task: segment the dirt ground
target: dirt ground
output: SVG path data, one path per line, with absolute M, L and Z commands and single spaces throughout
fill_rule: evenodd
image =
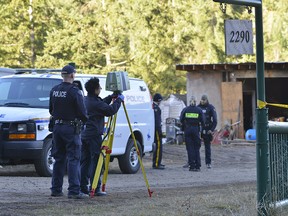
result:
M 152 155 L 144 155 L 143 162 L 148 181 L 153 197 L 149 197 L 141 169 L 137 174 L 129 175 L 121 174 L 116 160 L 110 163 L 108 178 L 106 189 L 108 195 L 104 197 L 95 197 L 88 200 L 70 200 L 66 196 L 59 198 L 51 198 L 50 193 L 51 178 L 37 177 L 33 165 L 5 166 L 0 167 L 0 215 L 96 215 L 217 215 L 257 215 L 254 207 L 255 213 L 245 213 L 251 199 L 253 203 L 251 205 L 255 207 L 256 199 L 256 149 L 255 144 L 242 144 L 212 145 L 212 169 L 206 169 L 204 159 L 204 147 L 201 148 L 201 157 L 202 163 L 201 172 L 189 172 L 187 168 L 182 168 L 187 159 L 185 145 L 165 144 L 163 148 L 163 162 L 166 166 L 166 170 L 158 170 L 152 169 Z M 64 184 L 64 194 L 67 195 L 67 175 Z M 227 206 L 231 199 L 235 200 Z M 223 199 L 221 194 L 227 195 Z M 241 204 L 241 199 L 246 200 Z M 244 197 L 240 195 L 240 190 Z

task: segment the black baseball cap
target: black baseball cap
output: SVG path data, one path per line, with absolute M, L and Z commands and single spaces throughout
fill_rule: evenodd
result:
M 67 65 L 63 67 L 61 73 L 64 74 L 69 74 L 76 73 L 76 71 L 74 67 L 70 65 Z

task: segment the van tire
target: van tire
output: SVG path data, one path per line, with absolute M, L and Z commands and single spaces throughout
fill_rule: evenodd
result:
M 34 163 L 35 168 L 38 175 L 42 177 L 51 177 L 52 175 L 54 162 L 55 162 L 53 157 L 51 156 L 52 142 L 52 138 L 47 138 L 44 142 L 42 151 L 40 159 L 35 160 Z
M 124 155 L 118 157 L 118 162 L 120 169 L 123 174 L 132 174 L 137 173 L 140 167 L 140 163 L 136 149 L 134 145 L 134 143 L 133 139 L 129 139 L 128 141 L 126 150 Z M 137 146 L 142 159 L 142 149 L 138 140 L 136 140 Z

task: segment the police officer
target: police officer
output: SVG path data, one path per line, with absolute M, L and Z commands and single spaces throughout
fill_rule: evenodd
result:
M 155 169 L 165 169 L 165 165 L 161 164 L 162 158 L 162 148 L 163 150 L 162 143 L 162 127 L 161 114 L 161 110 L 159 106 L 160 103 L 163 99 L 161 94 L 157 93 L 153 96 L 153 105 L 155 121 L 155 133 L 154 138 L 155 148 L 153 151 L 153 157 L 152 168 Z
M 204 118 L 204 124 L 201 136 L 204 142 L 205 148 L 205 160 L 207 168 L 210 169 L 211 167 L 211 142 L 213 138 L 213 136 L 212 134 L 215 129 L 217 125 L 217 114 L 215 108 L 212 104 L 209 103 L 208 98 L 206 94 L 202 95 L 200 103 L 197 107 L 201 108 Z
M 81 135 L 83 145 L 81 155 L 81 191 L 86 194 L 89 194 L 93 182 L 96 169 L 100 153 L 101 153 L 102 137 L 104 130 L 104 116 L 111 116 L 118 112 L 122 101 L 124 101 L 124 96 L 121 94 L 116 94 L 110 95 L 103 99 L 99 97 L 102 88 L 101 87 L 98 78 L 94 77 L 87 81 L 85 85 L 85 88 L 88 93 L 87 97 L 85 97 L 85 103 L 89 117 L 86 126 Z M 96 189 L 96 196 L 101 196 L 106 195 L 106 192 L 102 192 L 100 189 L 101 183 L 100 176 L 98 182 Z M 114 102 L 110 105 L 109 105 L 114 97 Z
M 63 79 L 62 83 L 53 87 L 50 93 L 49 111 L 54 120 L 53 131 L 53 144 L 51 154 L 55 158 L 55 163 L 53 169 L 52 179 L 51 196 L 63 196 L 63 179 L 66 169 L 66 162 L 67 160 L 68 178 L 69 185 L 68 190 L 68 198 L 79 199 L 88 198 L 90 197 L 80 192 L 80 164 L 81 144 L 80 135 L 82 124 L 86 122 L 88 117 L 87 115 L 82 93 L 73 83 L 76 71 L 74 67 L 70 65 L 66 65 L 62 69 L 61 75 Z
M 201 163 L 200 154 L 201 140 L 200 136 L 201 130 L 200 126 L 204 124 L 204 120 L 202 114 L 202 110 L 196 106 L 196 99 L 193 95 L 190 100 L 190 105 L 188 106 L 183 109 L 180 115 L 180 121 L 182 124 L 185 136 L 186 150 L 187 150 L 189 167 L 189 171 L 200 171 Z

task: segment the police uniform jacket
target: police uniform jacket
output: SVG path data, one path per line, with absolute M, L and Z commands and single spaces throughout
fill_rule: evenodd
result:
M 162 125 L 161 114 L 161 110 L 159 106 L 157 106 L 159 105 L 153 102 L 154 115 L 155 123 L 155 130 L 158 131 L 159 134 L 162 134 L 162 130 L 161 123 Z
M 200 123 L 202 126 L 204 123 L 203 114 L 202 116 L 202 111 L 199 107 L 190 105 L 190 106 L 185 107 L 182 111 L 180 115 L 180 121 L 184 127 L 184 129 L 190 127 L 194 126 L 199 127 L 200 127 Z
M 49 109 L 50 114 L 54 117 L 54 120 L 73 121 L 76 119 L 80 120 L 84 123 L 86 122 L 88 118 L 84 101 L 83 95 L 79 88 L 73 84 L 66 82 L 62 82 L 61 84 L 54 86 L 50 92 Z
M 198 107 L 202 110 L 204 118 L 204 123 L 203 130 L 207 130 L 205 131 L 211 130 L 213 132 L 215 129 L 217 125 L 217 114 L 215 108 L 212 104 L 206 103 L 208 104 L 203 105 L 199 104 Z
M 103 134 L 104 126 L 104 117 L 107 116 L 111 116 L 118 112 L 122 102 L 120 98 L 118 98 L 110 105 L 112 98 L 110 95 L 103 99 L 96 95 L 89 95 L 84 98 L 88 114 L 88 120 L 85 128 L 81 134 L 82 138 L 86 138 L 97 135 L 101 135 Z

